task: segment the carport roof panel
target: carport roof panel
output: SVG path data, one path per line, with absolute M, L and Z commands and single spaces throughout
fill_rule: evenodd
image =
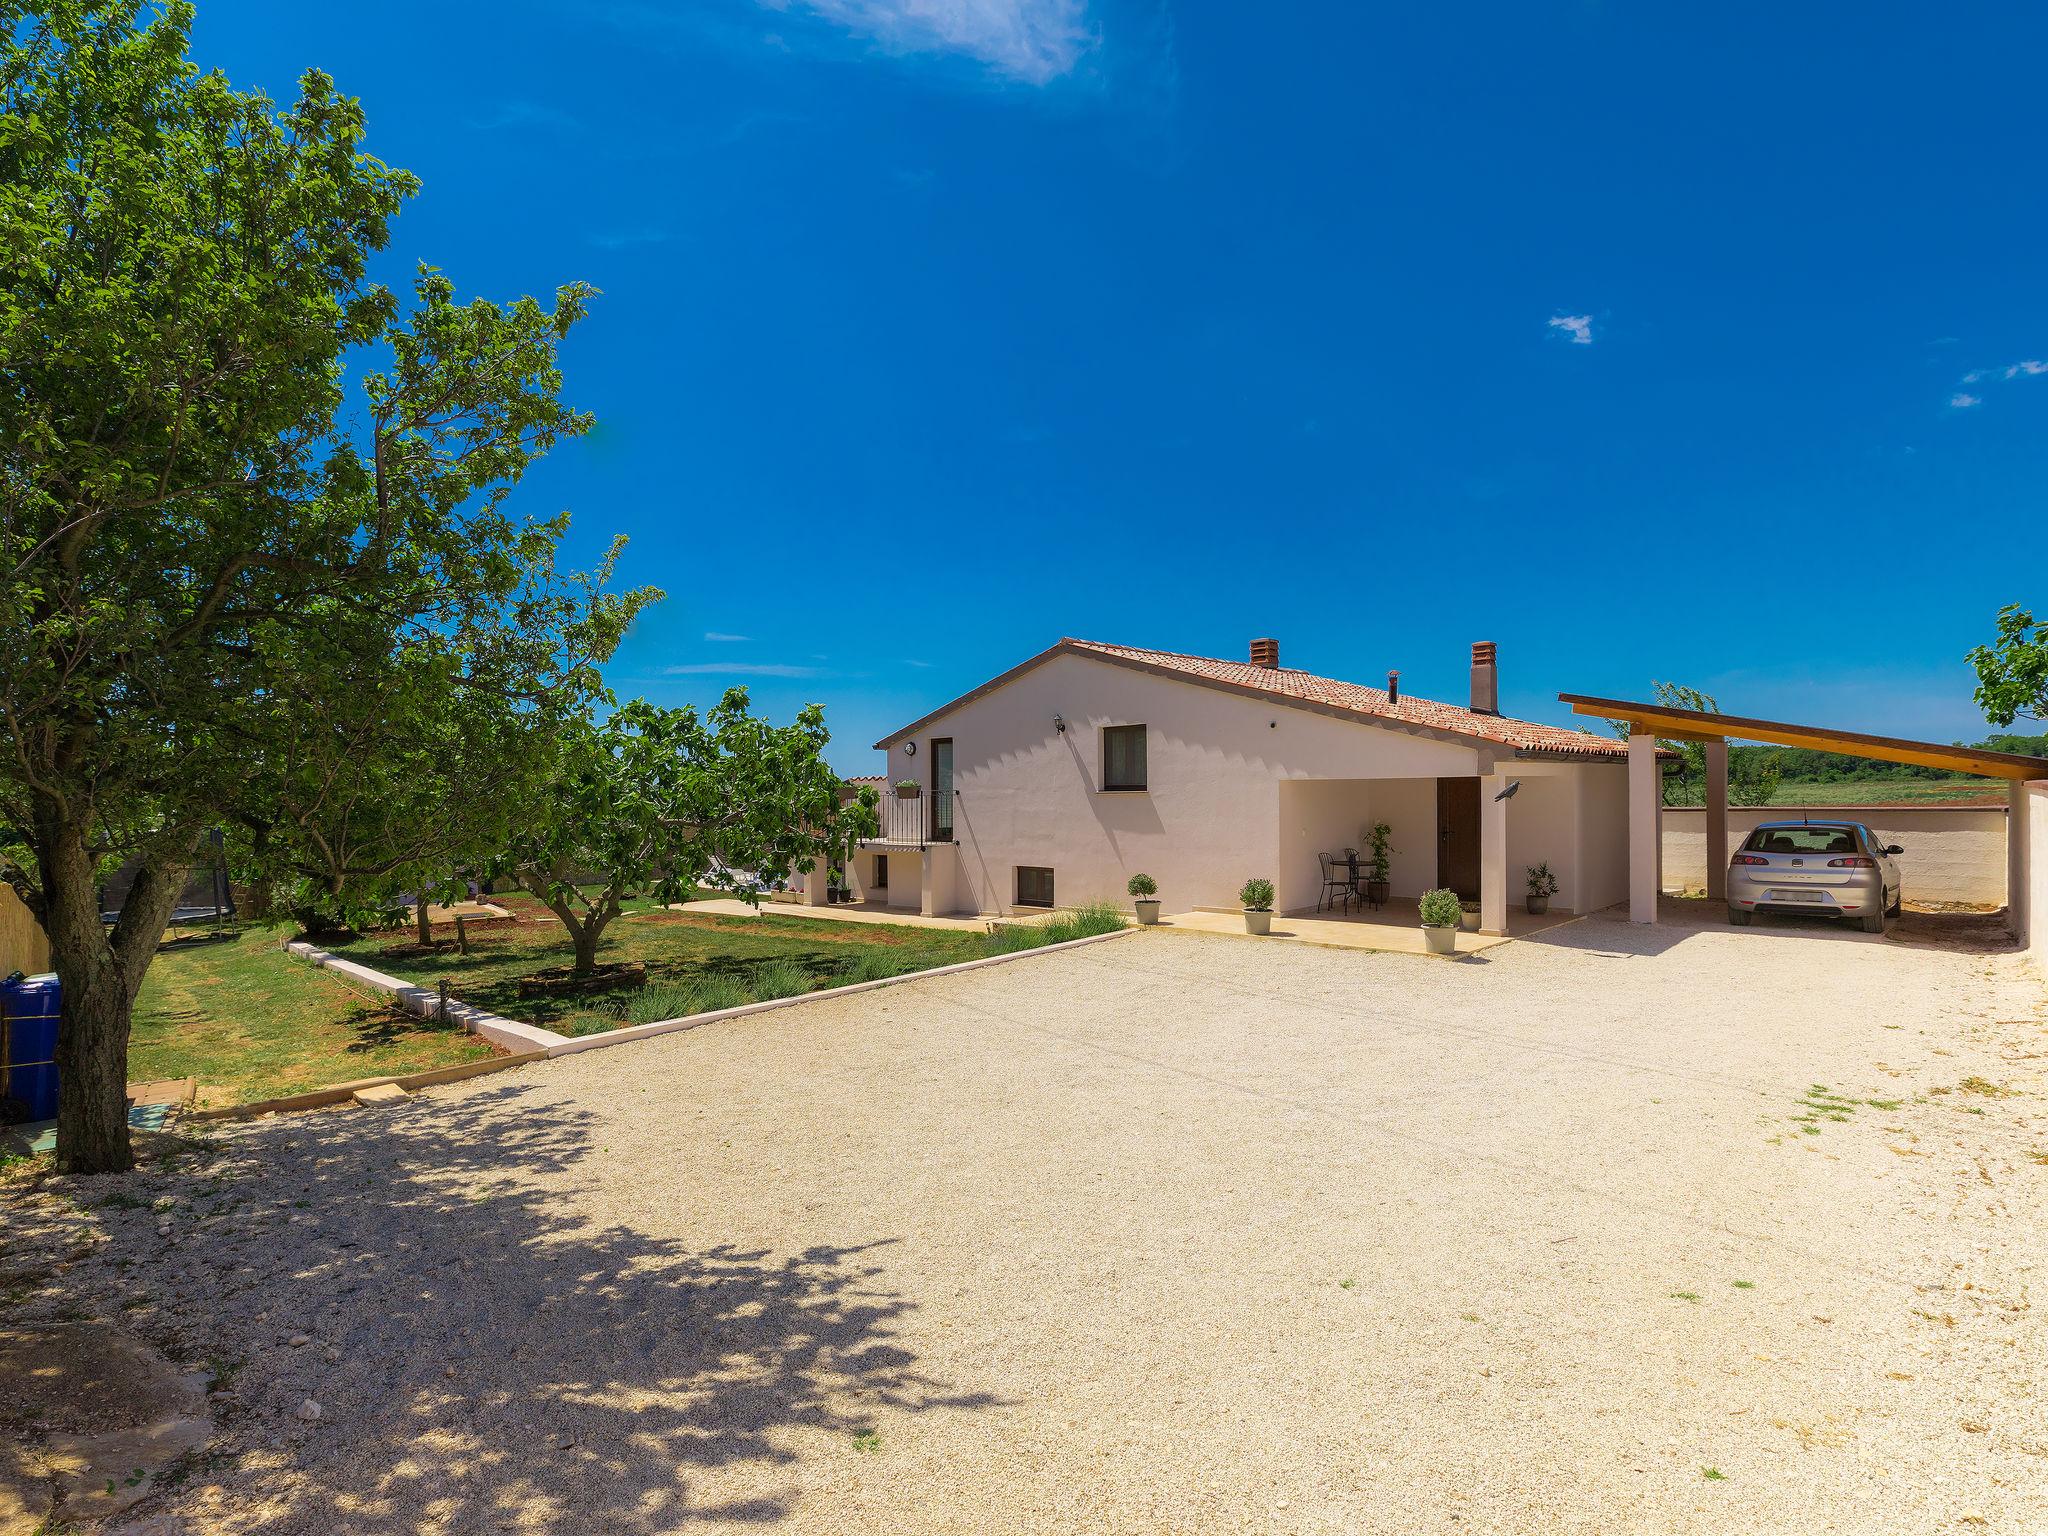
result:
M 1847 754 L 2010 780 L 2048 779 L 2048 759 L 1981 748 L 1903 739 L 1831 728 L 1683 709 L 1658 703 L 1629 701 L 1560 693 L 1560 701 L 1570 705 L 1577 714 L 1620 720 L 1678 738 L 1717 739 L 1734 738 Z

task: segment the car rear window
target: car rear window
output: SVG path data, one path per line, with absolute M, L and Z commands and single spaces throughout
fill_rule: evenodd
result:
M 1853 854 L 1859 852 L 1852 829 L 1838 826 L 1808 826 L 1798 827 L 1757 828 L 1743 845 L 1745 851 L 1790 854 Z

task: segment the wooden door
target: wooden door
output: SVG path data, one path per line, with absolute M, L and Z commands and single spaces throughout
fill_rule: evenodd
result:
M 1479 781 L 1476 777 L 1445 777 L 1437 779 L 1437 816 L 1438 838 L 1437 885 L 1455 891 L 1463 900 L 1479 899 L 1480 869 L 1480 826 Z

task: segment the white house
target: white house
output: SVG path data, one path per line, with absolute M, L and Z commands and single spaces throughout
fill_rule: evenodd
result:
M 1525 866 L 1547 863 L 1561 885 L 1553 904 L 1564 911 L 1592 911 L 1628 897 L 1627 743 L 1613 738 L 1499 715 L 1495 649 L 1489 641 L 1472 646 L 1472 698 L 1463 707 L 1402 695 L 1395 675 L 1379 690 L 1281 667 L 1276 640 L 1254 640 L 1244 663 L 1066 639 L 875 744 L 886 756 L 880 837 L 861 844 L 846 875 L 854 899 L 934 914 L 991 914 L 1105 898 L 1122 903 L 1133 871 L 1154 876 L 1166 911 L 1231 906 L 1247 877 L 1273 879 L 1280 911 L 1313 909 L 1323 889 L 1318 852 L 1366 847 L 1366 827 L 1382 819 L 1392 826 L 1392 895 L 1411 899 L 1439 885 L 1481 902 L 1483 931 L 1503 932 L 1509 904 L 1522 902 Z M 914 798 L 892 787 L 905 780 L 916 786 Z

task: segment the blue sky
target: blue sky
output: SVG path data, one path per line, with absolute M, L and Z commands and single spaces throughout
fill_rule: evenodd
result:
M 1941 738 L 1982 734 L 1962 657 L 2006 601 L 2048 602 L 2048 295 L 2038 62 L 2048 51 L 2048 12 L 2034 6 L 1236 5 L 1137 0 L 651 0 L 298 6 L 201 0 L 198 58 L 281 96 L 313 64 L 367 104 L 373 152 L 424 177 L 384 263 L 391 281 L 429 259 L 467 291 L 505 298 L 581 277 L 604 292 L 565 354 L 569 396 L 601 424 L 532 474 L 519 494 L 534 512 L 571 509 L 582 559 L 628 533 L 627 577 L 671 592 L 609 669 L 620 691 L 684 703 L 744 681 L 772 714 L 823 701 L 843 769 L 870 770 L 876 736 L 1066 635 L 1230 656 L 1272 633 L 1288 665 L 1460 699 L 1470 640 L 1500 641 L 1504 708 L 1557 719 L 1559 690 L 1644 695 L 1655 677 L 1707 687 L 1730 710 Z

